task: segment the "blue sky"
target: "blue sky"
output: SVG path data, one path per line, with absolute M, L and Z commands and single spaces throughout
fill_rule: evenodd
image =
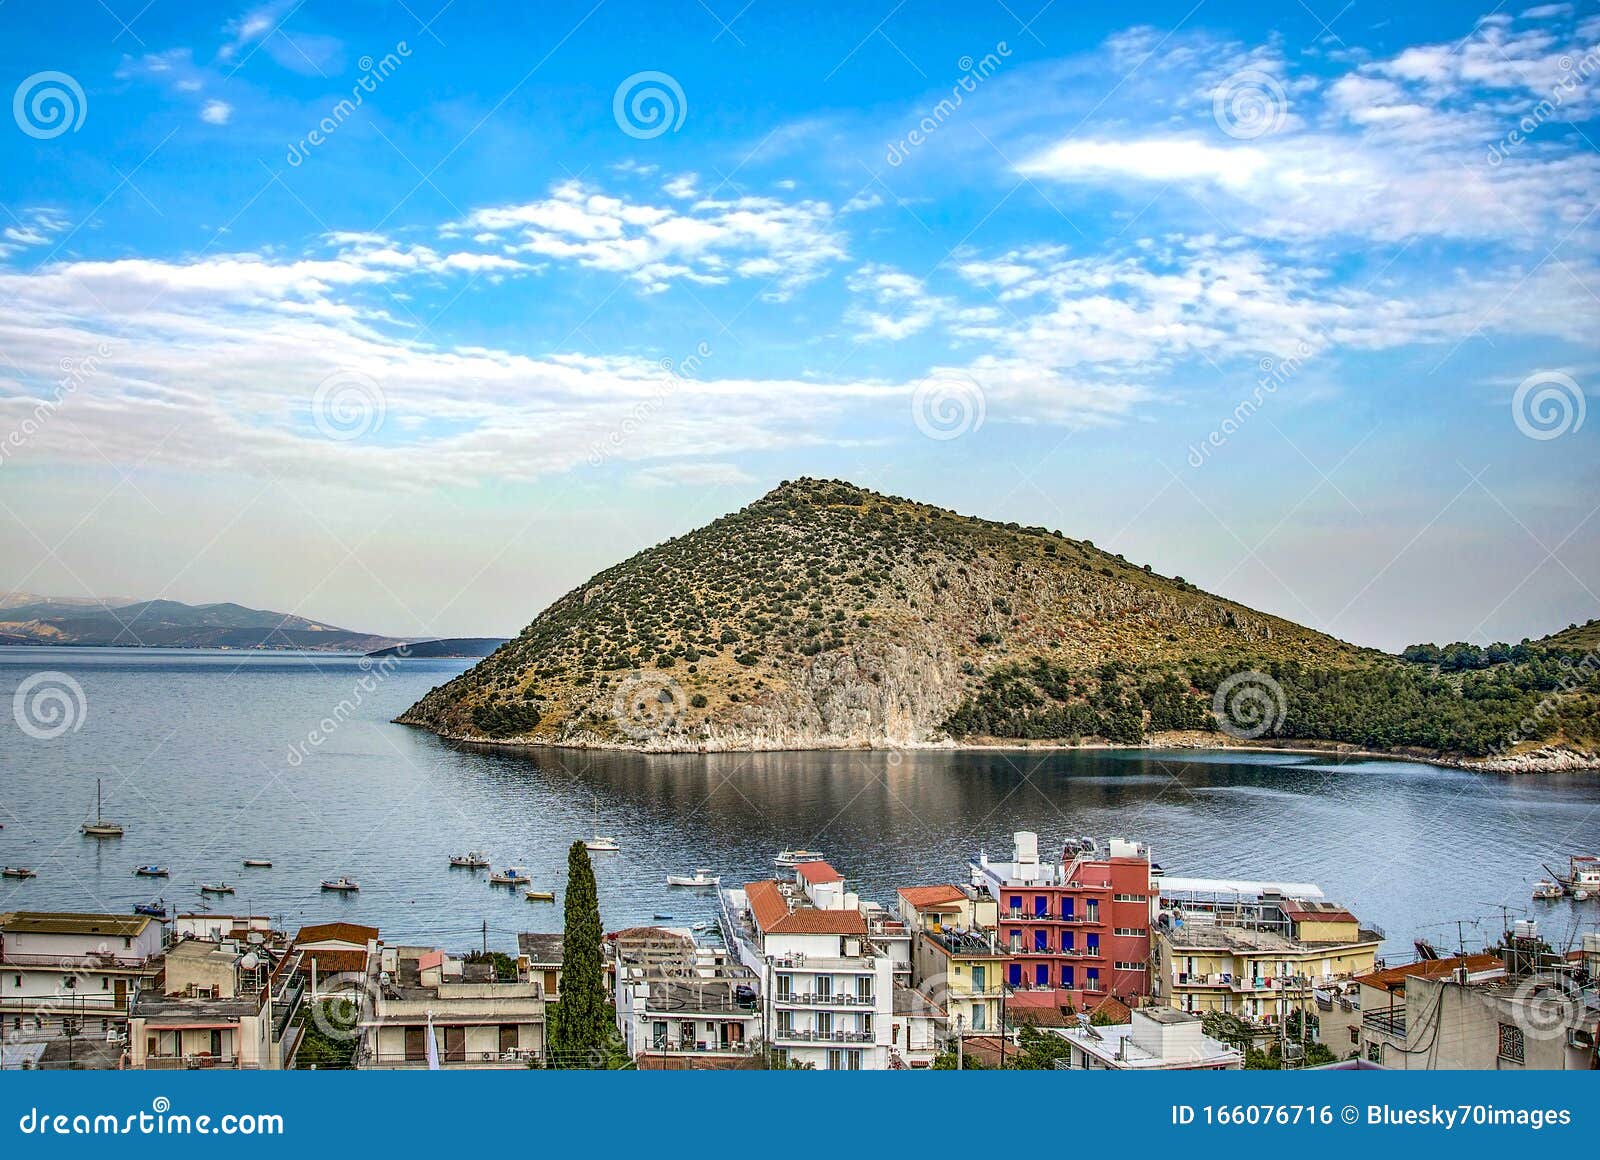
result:
M 1393 648 L 1418 639 L 1519 639 L 1600 614 L 1599 418 L 1584 418 L 1597 376 L 1596 149 L 1600 14 L 1595 5 L 1095 5 L 992 3 L 808 7 L 728 0 L 675 4 L 279 3 L 233 9 L 115 0 L 78 5 L 13 1 L 0 8 L 0 65 L 14 113 L 0 137 L 0 584 L 34 592 L 238 600 L 381 632 L 508 633 L 594 569 L 748 501 L 785 477 L 832 474 L 985 516 L 1051 526 L 1347 639 Z

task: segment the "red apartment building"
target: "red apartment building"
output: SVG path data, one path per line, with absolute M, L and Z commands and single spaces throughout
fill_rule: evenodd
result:
M 1003 979 L 1013 990 L 1056 991 L 1059 1007 L 1069 1003 L 1079 1010 L 1092 1009 L 1109 994 L 1132 1006 L 1150 993 L 1150 920 L 1153 896 L 1149 850 L 1142 844 L 1112 838 L 1102 847 L 1086 839 L 1070 842 L 1058 859 L 1040 860 L 1037 835 L 1031 832 L 1015 833 L 1013 859 L 999 863 L 982 854 L 970 864 L 973 885 L 995 899 L 998 905 L 998 943 L 1008 955 Z

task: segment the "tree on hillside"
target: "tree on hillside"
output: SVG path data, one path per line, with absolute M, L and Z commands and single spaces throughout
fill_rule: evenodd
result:
M 612 1010 L 605 993 L 601 953 L 602 931 L 595 878 L 588 853 L 582 841 L 574 842 L 569 850 L 569 872 L 565 900 L 563 955 L 559 1000 L 551 1011 L 549 1023 L 549 1054 L 551 1066 L 563 1068 L 598 1068 L 607 1066 L 607 1044 L 612 1035 Z

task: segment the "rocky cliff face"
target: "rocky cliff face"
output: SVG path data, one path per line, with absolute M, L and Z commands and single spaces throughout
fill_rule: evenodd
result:
M 608 569 L 556 602 L 518 636 L 468 672 L 432 692 L 399 719 L 458 739 L 665 750 L 717 750 L 947 745 L 943 727 L 955 708 L 994 671 L 1043 659 L 1062 672 L 1087 673 L 1111 659 L 1125 665 L 1175 663 L 1237 650 L 1341 664 L 1358 651 L 1327 636 L 1218 598 L 1047 529 L 998 524 L 829 481 L 803 480 L 784 485 L 743 510 Z

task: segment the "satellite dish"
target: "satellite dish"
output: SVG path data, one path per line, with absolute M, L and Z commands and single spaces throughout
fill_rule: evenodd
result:
M 251 971 L 256 970 L 260 963 L 260 957 L 253 951 L 244 955 L 239 964 L 244 970 Z

